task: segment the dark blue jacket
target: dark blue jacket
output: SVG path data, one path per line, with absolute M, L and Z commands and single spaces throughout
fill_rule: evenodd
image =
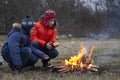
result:
M 2 55 L 4 59 L 9 61 L 11 58 L 12 63 L 15 65 L 23 66 L 21 65 L 23 65 L 22 62 L 20 52 L 21 54 L 21 48 L 24 47 L 29 47 L 30 46 L 30 42 L 29 37 L 27 34 L 25 34 L 24 30 L 21 28 L 12 28 L 8 35 L 7 39 L 1 50 L 2 54 Z

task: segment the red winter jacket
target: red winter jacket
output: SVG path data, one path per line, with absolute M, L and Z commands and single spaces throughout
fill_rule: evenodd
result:
M 50 42 L 51 44 L 55 42 L 56 40 L 56 34 L 57 30 L 54 28 L 49 28 L 44 26 L 42 22 L 37 22 L 35 25 L 33 32 L 31 34 L 31 41 L 35 41 L 39 43 L 40 45 L 40 46 L 44 47 L 47 42 Z

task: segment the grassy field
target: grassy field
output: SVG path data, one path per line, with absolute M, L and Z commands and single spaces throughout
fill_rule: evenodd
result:
M 100 71 L 96 73 L 94 72 L 80 73 L 82 72 L 70 73 L 63 73 L 53 72 L 49 70 L 47 71 L 42 70 L 41 68 L 41 64 L 40 59 L 36 65 L 37 68 L 34 70 L 25 71 L 24 73 L 18 74 L 11 72 L 5 61 L 1 67 L 0 65 L 0 80 L 120 80 L 120 46 L 120 38 L 115 39 L 99 40 L 92 39 L 86 38 L 70 38 L 68 39 L 59 39 L 59 41 L 61 44 L 62 45 L 58 48 L 57 48 L 59 52 L 59 56 L 56 58 L 50 61 L 52 64 L 56 64 L 61 60 L 63 60 L 77 54 L 80 48 L 81 43 L 83 45 L 84 45 L 87 50 L 89 50 L 90 46 L 93 45 L 95 46 L 95 49 L 93 54 L 92 57 L 94 60 L 94 64 L 100 66 L 99 70 Z M 0 50 L 6 38 L 6 36 L 0 36 Z

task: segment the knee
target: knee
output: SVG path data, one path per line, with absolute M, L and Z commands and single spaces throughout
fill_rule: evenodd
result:
M 31 48 L 27 47 L 26 49 L 26 53 L 32 53 L 32 52 Z
M 32 55 L 32 59 L 35 63 L 36 62 L 38 61 L 38 57 L 36 55 Z
M 34 64 L 38 62 L 38 58 L 36 58 L 32 60 L 31 63 Z
M 38 60 L 39 59 L 36 55 L 32 54 L 30 59 L 33 64 L 35 64 Z
M 54 50 L 52 50 L 49 56 L 51 58 L 53 58 L 57 57 L 59 53 L 58 52 L 55 48 Z
M 31 48 L 27 47 L 25 47 L 21 49 L 21 58 L 23 59 L 27 59 L 31 56 L 32 52 Z
M 27 47 L 23 47 L 25 48 L 21 48 L 21 53 L 22 53 L 25 54 L 23 53 L 31 54 L 32 52 L 31 48 Z
M 32 41 L 31 44 L 33 47 L 38 48 L 40 47 L 38 42 L 34 41 Z

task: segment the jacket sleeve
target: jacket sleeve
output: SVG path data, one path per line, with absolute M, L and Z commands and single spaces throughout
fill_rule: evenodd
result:
M 31 45 L 30 46 L 32 50 L 33 54 L 38 55 L 36 56 L 42 59 L 44 59 L 44 52 L 38 49 Z
M 46 42 L 38 38 L 38 34 L 39 36 L 38 32 L 39 26 L 38 28 L 37 23 L 34 28 L 32 33 L 31 34 L 31 41 L 35 41 L 38 42 L 43 48 L 45 46 Z
M 8 45 L 10 53 L 10 56 L 14 65 L 17 65 L 22 66 L 21 54 L 20 51 L 21 53 L 20 48 L 20 33 L 19 32 L 15 32 L 11 34 L 8 38 Z
M 56 42 L 56 38 L 57 30 L 55 28 L 53 31 L 53 34 L 50 40 L 50 43 L 52 43 Z

